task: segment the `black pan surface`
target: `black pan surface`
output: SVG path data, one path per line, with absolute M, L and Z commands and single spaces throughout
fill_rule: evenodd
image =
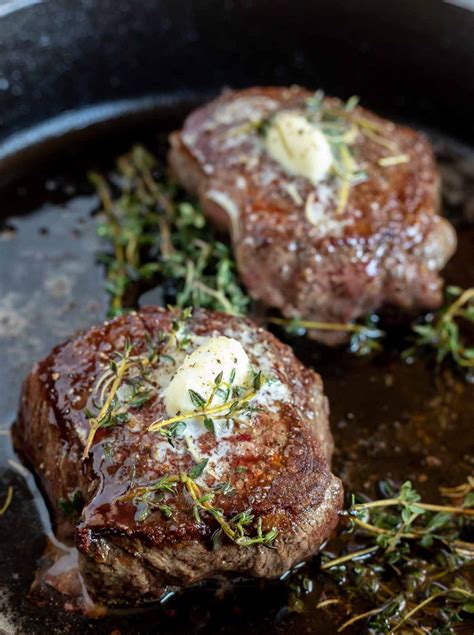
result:
M 437 2 L 390 3 L 383 14 L 373 3 L 311 2 L 253 2 L 231 3 L 79 1 L 36 3 L 12 13 L 0 13 L 1 62 L 0 93 L 0 179 L 3 183 L 0 242 L 0 341 L 3 359 L 0 368 L 0 432 L 7 429 L 14 419 L 21 382 L 32 363 L 73 333 L 103 319 L 108 301 L 102 287 L 103 271 L 94 258 L 101 247 L 95 234 L 97 200 L 86 179 L 88 169 L 110 170 L 114 157 L 138 140 L 163 157 L 166 133 L 179 124 L 188 109 L 225 85 L 301 82 L 343 95 L 360 94 L 364 104 L 425 129 L 432 138 L 443 169 L 443 198 L 445 210 L 459 230 L 460 246 L 445 275 L 449 283 L 474 286 L 474 166 L 472 118 L 474 61 L 474 18 L 467 10 Z M 372 495 L 378 478 L 411 479 L 423 495 L 434 497 L 439 485 L 460 483 L 473 468 L 472 435 L 474 387 L 449 370 L 437 374 L 423 359 L 407 366 L 395 352 L 362 360 L 278 333 L 292 344 L 298 356 L 322 374 L 332 406 L 332 425 L 337 447 L 334 469 L 350 488 Z M 322 589 L 317 579 L 318 558 L 304 566 L 315 587 L 304 599 L 304 613 L 291 612 L 288 582 L 240 584 L 226 590 L 210 586 L 191 591 L 145 613 L 114 615 L 98 622 L 51 607 L 38 607 L 26 598 L 50 530 L 47 510 L 31 476 L 13 453 L 9 436 L 0 434 L 0 494 L 13 484 L 14 498 L 11 507 L 0 520 L 0 633 L 98 632 L 143 633 L 262 633 L 335 633 L 336 622 L 315 607 Z M 142 295 L 140 303 L 159 301 L 159 288 Z M 396 333 L 391 348 L 397 349 Z

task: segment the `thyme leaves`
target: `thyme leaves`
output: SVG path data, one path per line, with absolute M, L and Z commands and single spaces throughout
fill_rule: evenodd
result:
M 267 546 L 272 545 L 278 533 L 274 527 L 264 532 L 262 518 L 255 519 L 254 515 L 251 510 L 245 510 L 227 519 L 223 510 L 215 505 L 215 499 L 217 494 L 229 495 L 229 491 L 224 489 L 204 490 L 195 482 L 205 470 L 207 463 L 207 458 L 193 467 L 190 472 L 164 476 L 153 483 L 132 488 L 125 494 L 118 498 L 117 502 L 132 502 L 136 508 L 135 520 L 140 523 L 146 520 L 154 510 L 158 510 L 167 518 L 173 518 L 174 509 L 170 504 L 172 500 L 176 501 L 178 494 L 178 485 L 187 494 L 192 505 L 192 512 L 195 520 L 198 524 L 202 523 L 201 513 L 209 516 L 217 523 L 217 527 L 212 536 L 213 547 L 218 548 L 224 535 L 237 545 L 244 547 L 259 544 Z
M 132 502 L 136 508 L 135 518 L 136 522 L 144 522 L 152 512 L 154 510 L 158 510 L 167 518 L 171 518 L 173 514 L 173 508 L 165 501 L 167 493 L 173 496 L 176 494 L 176 487 L 179 480 L 176 476 L 165 475 L 153 483 L 135 487 L 131 487 L 127 493 L 119 497 L 116 502 Z
M 308 331 L 327 331 L 345 333 L 351 333 L 349 345 L 350 352 L 361 356 L 382 348 L 380 341 L 386 334 L 378 328 L 378 316 L 372 315 L 367 317 L 365 323 L 347 322 L 349 323 L 323 322 L 299 319 L 297 318 L 286 318 L 272 317 L 267 320 L 270 323 L 283 326 L 292 334 L 302 334 Z
M 438 364 L 450 358 L 458 367 L 469 368 L 474 368 L 474 346 L 466 346 L 458 321 L 463 321 L 468 324 L 474 325 L 474 288 L 463 289 L 451 286 L 446 289 L 446 302 L 444 307 L 434 315 L 430 315 L 421 322 L 415 323 L 412 328 L 414 335 L 414 345 L 403 353 L 405 358 L 410 358 L 419 350 L 425 350 L 432 351 Z
M 410 156 L 402 152 L 398 144 L 391 139 L 387 138 L 387 132 L 383 125 L 374 120 L 358 114 L 355 110 L 359 100 L 357 96 L 352 96 L 345 104 L 336 105 L 324 99 L 324 92 L 320 90 L 306 100 L 304 114 L 309 122 L 324 134 L 331 150 L 332 160 L 331 173 L 339 182 L 339 187 L 336 204 L 336 214 L 342 214 L 345 210 L 349 200 L 351 188 L 367 180 L 368 176 L 362 165 L 358 162 L 354 146 L 357 140 L 361 135 L 366 137 L 383 149 L 383 153 L 377 161 L 377 165 L 384 169 L 410 162 Z M 247 129 L 253 131 L 262 136 L 266 135 L 274 119 L 274 114 Z M 291 149 L 287 148 L 289 155 Z M 387 150 L 390 154 L 386 155 Z
M 196 410 L 178 415 L 167 419 L 157 420 L 151 423 L 148 429 L 151 432 L 168 432 L 172 426 L 173 438 L 184 430 L 185 422 L 191 419 L 201 419 L 208 430 L 214 433 L 214 419 L 222 419 L 226 420 L 235 419 L 237 415 L 251 414 L 254 410 L 250 403 L 257 395 L 262 386 L 271 380 L 260 372 L 255 373 L 249 385 L 241 386 L 228 385 L 224 393 L 226 399 L 223 403 L 213 404 L 213 398 L 222 382 L 217 375 L 215 385 L 210 397 L 206 399 L 191 389 L 189 393 Z
M 134 282 L 151 280 L 158 270 L 157 262 L 144 260 L 144 254 L 153 243 L 151 236 L 159 226 L 159 219 L 155 211 L 141 205 L 138 196 L 132 186 L 134 171 L 129 168 L 135 163 L 126 161 L 121 172 L 123 188 L 119 197 L 114 199 L 110 185 L 101 175 L 93 173 L 88 176 L 94 186 L 101 202 L 104 220 L 97 226 L 97 234 L 111 245 L 112 251 L 101 253 L 99 259 L 104 264 L 106 271 L 105 289 L 110 296 L 110 307 L 107 315 L 111 317 L 122 314 L 129 300 L 129 292 Z
M 403 351 L 402 357 L 408 361 L 421 352 L 432 353 L 438 366 L 449 361 L 459 368 L 474 369 L 474 347 L 466 342 L 467 338 L 463 334 L 462 323 L 474 326 L 474 288 L 463 289 L 450 285 L 446 290 L 446 297 L 444 305 L 439 311 L 419 319 L 411 328 L 410 334 L 404 338 L 411 340 L 411 346 Z M 281 325 L 291 334 L 301 335 L 308 331 L 346 332 L 351 335 L 348 348 L 350 352 L 362 356 L 382 349 L 382 340 L 387 333 L 379 327 L 379 316 L 373 314 L 368 316 L 364 322 L 335 323 L 329 322 L 320 322 L 295 318 L 270 317 L 267 321 L 272 324 Z
M 191 315 L 191 309 L 178 310 L 173 309 L 174 315 L 169 332 L 159 334 L 158 341 L 154 342 L 150 337 L 146 338 L 147 349 L 144 353 L 131 355 L 135 344 L 126 340 L 122 351 L 117 351 L 112 354 L 105 370 L 98 379 L 94 387 L 92 403 L 94 410 L 85 408 L 84 412 L 89 424 L 89 430 L 83 453 L 83 461 L 88 456 L 98 430 L 127 423 L 133 415 L 131 411 L 141 409 L 156 393 L 151 374 L 159 360 L 163 357 L 170 357 L 169 352 L 176 350 L 185 351 L 190 341 L 187 332 L 186 322 Z M 178 426 L 175 426 L 174 433 L 178 434 Z
M 117 392 L 129 368 L 130 364 L 131 345 L 126 343 L 123 354 L 118 354 L 118 361 L 112 360 L 109 371 L 103 374 L 96 385 L 96 391 L 100 390 L 101 403 L 100 408 L 97 414 L 93 414 L 90 410 L 84 410 L 89 423 L 89 431 L 83 453 L 83 460 L 87 458 L 98 429 L 119 423 L 123 423 L 128 417 L 127 412 L 122 409 L 121 405 L 117 399 Z M 108 389 L 108 393 L 105 398 L 105 395 Z
M 136 146 L 117 160 L 117 172 L 109 181 L 96 173 L 89 175 L 101 202 L 103 220 L 98 227 L 98 233 L 110 247 L 100 258 L 106 269 L 106 290 L 111 297 L 110 316 L 121 314 L 136 302 L 134 287 L 148 285 L 159 276 L 166 281 L 167 293 L 178 307 L 192 306 L 219 310 L 235 315 L 244 315 L 249 301 L 237 280 L 235 264 L 228 246 L 217 239 L 198 206 L 183 198 L 170 181 L 160 180 L 156 177 L 157 160 L 141 146 Z M 116 196 L 112 183 L 119 182 L 119 191 Z
M 65 498 L 61 498 L 59 501 L 59 506 L 65 518 L 75 518 L 79 516 L 81 512 L 84 505 L 83 497 L 79 489 L 76 489 Z
M 314 96 L 308 99 L 306 107 L 308 120 L 319 127 L 326 137 L 330 145 L 333 156 L 333 172 L 340 182 L 336 213 L 341 214 L 347 207 L 351 188 L 367 180 L 368 175 L 357 161 L 353 147 L 359 135 L 365 136 L 386 150 L 388 149 L 392 154 L 387 156 L 381 156 L 376 163 L 383 168 L 387 168 L 411 161 L 409 155 L 401 152 L 399 146 L 392 140 L 387 138 L 384 127 L 371 119 L 356 114 L 355 108 L 359 101 L 356 96 L 351 97 L 343 106 L 334 106 L 326 104 L 324 100 L 324 93 L 318 91 Z
M 224 535 L 239 546 L 248 547 L 252 545 L 261 544 L 267 546 L 271 546 L 275 539 L 278 533 L 276 528 L 272 528 L 268 531 L 264 532 L 262 526 L 262 519 L 258 518 L 256 522 L 256 535 L 248 534 L 254 521 L 254 516 L 251 510 L 246 510 L 235 515 L 227 520 L 224 513 L 220 508 L 214 506 L 215 492 L 210 491 L 203 493 L 192 477 L 186 475 L 182 478 L 187 491 L 191 498 L 194 504 L 194 514 L 196 519 L 200 521 L 200 512 L 206 512 L 216 521 L 219 526 L 212 536 L 212 540 L 214 548 L 219 548 Z
M 331 550 L 331 543 L 322 554 L 321 575 L 329 584 L 336 584 L 343 594 L 340 598 L 350 609 L 353 598 L 368 603 L 368 610 L 352 616 L 340 625 L 338 632 L 344 631 L 354 623 L 365 620 L 371 633 L 396 633 L 403 627 L 423 626 L 434 633 L 451 633 L 453 624 L 462 619 L 462 612 L 468 612 L 474 598 L 468 575 L 468 568 L 474 554 L 474 544 L 463 539 L 470 519 L 474 516 L 472 496 L 473 480 L 469 479 L 463 486 L 441 490 L 442 496 L 450 496 L 457 504 L 444 505 L 425 503 L 408 481 L 396 492 L 390 483 L 381 484 L 388 497 L 380 500 L 358 502 L 354 496 L 350 507 L 343 512 L 344 526 L 335 543 L 336 550 Z

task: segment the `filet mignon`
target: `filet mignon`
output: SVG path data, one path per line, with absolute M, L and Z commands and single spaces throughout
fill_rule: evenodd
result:
M 181 131 L 171 134 L 169 160 L 172 172 L 183 186 L 198 197 L 206 214 L 219 227 L 230 231 L 240 275 L 251 296 L 281 310 L 285 316 L 327 322 L 348 322 L 386 305 L 398 306 L 408 310 L 437 307 L 442 299 L 442 282 L 438 274 L 455 250 L 456 236 L 451 225 L 437 214 L 439 177 L 431 146 L 423 134 L 384 119 L 358 106 L 349 108 L 336 98 L 321 98 L 315 108 L 312 93 L 301 87 L 282 88 L 264 87 L 227 92 L 189 115 Z M 265 146 L 265 134 L 274 117 L 282 113 L 298 113 L 311 120 L 332 144 L 333 164 L 327 176 L 315 184 L 305 177 L 292 174 L 269 154 Z M 346 334 L 316 331 L 314 336 L 330 344 L 344 340 Z M 343 162 L 356 167 L 348 184 Z
M 328 407 L 319 375 L 301 365 L 289 348 L 263 329 L 246 320 L 198 309 L 185 320 L 161 308 L 149 307 L 109 321 L 55 348 L 49 356 L 34 367 L 24 384 L 15 436 L 17 444 L 36 472 L 51 503 L 59 533 L 65 538 L 74 537 L 79 553 L 80 569 L 90 594 L 103 603 L 137 603 L 159 599 L 168 586 L 181 586 L 221 575 L 275 577 L 316 552 L 335 526 L 342 501 L 341 482 L 331 474 L 329 466 L 333 446 L 328 424 Z M 150 432 L 150 424 L 166 422 L 165 399 L 171 378 L 176 378 L 189 354 L 220 335 L 242 344 L 253 368 L 252 395 L 245 408 L 208 421 L 193 414 L 179 430 L 168 425 Z M 242 398 L 243 387 L 231 386 L 221 400 Z M 82 501 L 76 518 L 71 519 L 71 502 Z M 90 438 L 91 425 L 103 421 Z M 110 408 L 101 420 L 100 412 L 108 403 Z M 228 537 L 222 523 L 234 533 Z M 215 387 L 223 379 L 214 375 Z

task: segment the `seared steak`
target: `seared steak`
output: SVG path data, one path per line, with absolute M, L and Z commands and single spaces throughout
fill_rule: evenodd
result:
M 73 535 L 80 555 L 79 563 L 87 588 L 95 599 L 107 603 L 136 603 L 159 599 L 167 586 L 179 586 L 222 575 L 275 577 L 316 552 L 335 526 L 343 495 L 340 481 L 331 474 L 329 466 L 333 446 L 328 424 L 328 407 L 319 375 L 303 366 L 285 344 L 251 322 L 199 309 L 190 317 L 180 319 L 165 309 L 149 307 L 98 326 L 54 349 L 50 355 L 35 366 L 24 384 L 15 441 L 34 468 L 49 498 L 61 536 Z M 251 365 L 249 385 L 234 386 L 235 369 L 228 380 L 205 365 L 199 367 L 191 352 L 230 338 L 236 350 L 244 350 Z M 186 365 L 194 372 L 211 375 L 217 401 L 189 390 L 195 406 L 192 412 L 179 411 L 172 425 L 166 399 Z M 71 501 L 84 501 L 74 522 L 70 523 Z M 220 354 L 216 354 L 216 364 L 225 364 Z M 207 408 L 207 418 L 198 416 Z
M 379 117 L 363 108 L 348 106 L 334 98 L 314 99 L 309 91 L 300 87 L 283 88 L 265 87 L 229 92 L 194 112 L 186 120 L 182 130 L 171 134 L 169 160 L 172 171 L 183 186 L 198 197 L 206 214 L 219 227 L 230 231 L 241 279 L 252 297 L 280 310 L 287 316 L 327 322 L 351 321 L 385 305 L 395 305 L 407 310 L 437 307 L 441 301 L 442 282 L 438 274 L 455 250 L 456 236 L 452 226 L 437 214 L 439 177 L 431 146 L 422 134 Z M 332 166 L 324 178 L 315 183 L 305 176 L 290 171 L 267 150 L 268 129 L 281 113 L 294 113 L 312 121 L 327 147 L 329 142 L 333 157 Z M 344 339 L 345 334 L 318 331 L 315 336 L 330 343 Z M 319 147 L 319 155 L 314 158 L 313 172 L 321 171 L 326 158 Z M 308 134 L 309 125 L 304 122 L 293 134 Z M 285 142 L 282 138 L 279 153 L 285 152 Z M 289 162 L 293 148 L 286 147 Z M 298 159 L 308 161 L 304 153 Z

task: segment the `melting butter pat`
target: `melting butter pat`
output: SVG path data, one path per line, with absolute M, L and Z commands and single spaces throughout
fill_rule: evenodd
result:
M 205 401 L 209 398 L 215 385 L 215 379 L 222 372 L 222 382 L 229 382 L 233 373 L 233 385 L 241 385 L 246 382 L 250 367 L 249 359 L 241 344 L 235 339 L 223 336 L 211 338 L 184 359 L 164 393 L 165 406 L 169 416 L 190 413 L 197 409 L 190 396 L 190 390 L 197 392 Z M 216 394 L 212 401 L 213 406 L 223 402 L 222 395 Z
M 297 176 L 301 176 L 316 184 L 328 174 L 333 160 L 330 146 L 324 134 L 303 116 L 297 113 L 288 111 L 279 113 L 274 117 L 265 137 L 265 147 L 272 158 L 276 161 L 289 173 Z

